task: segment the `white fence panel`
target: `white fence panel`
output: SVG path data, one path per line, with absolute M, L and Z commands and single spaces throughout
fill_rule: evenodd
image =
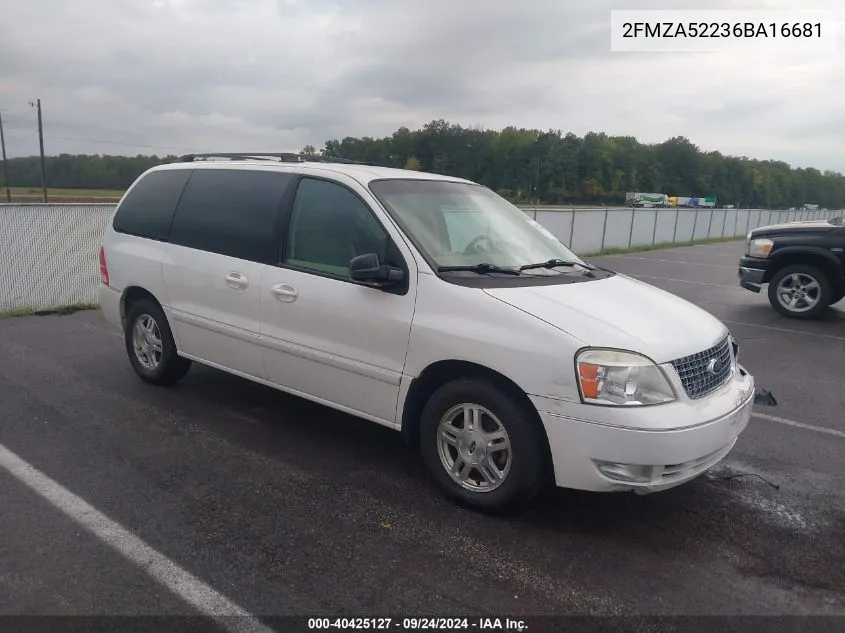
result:
M 80 302 L 95 302 L 98 277 L 97 250 L 107 223 L 114 209 L 114 204 L 54 204 L 0 204 L 0 311 L 27 308 L 39 310 Z M 565 208 L 522 209 L 580 255 L 599 251 L 666 243 L 684 243 L 708 237 L 734 236 L 740 239 L 753 228 L 792 221 L 819 219 L 823 220 L 843 215 L 843 211 L 776 211 L 753 209 L 634 209 L 622 207 L 612 208 L 575 209 Z
M 732 235 L 741 237 L 746 235 L 746 234 L 750 229 L 749 224 L 751 220 L 751 210 L 736 210 L 734 228 Z
M 693 209 L 694 218 L 693 240 L 707 239 L 709 237 L 712 221 L 712 210 L 706 209 Z
M 675 236 L 673 242 L 684 243 L 692 240 L 693 231 L 697 223 L 697 211 L 693 209 L 678 209 L 678 216 L 676 229 L 674 234 Z
M 655 225 L 656 209 L 638 209 L 634 211 L 630 243 L 630 247 L 645 246 L 652 245 Z
M 628 248 L 632 228 L 633 216 L 633 209 L 615 209 L 609 211 L 604 244 L 604 249 Z
M 553 234 L 563 243 L 568 245 L 571 241 L 571 233 L 573 217 L 575 212 L 571 210 L 567 211 L 561 210 L 551 210 L 541 209 L 536 211 L 535 220 Z
M 711 210 L 711 212 L 709 237 L 716 238 L 724 237 L 725 226 L 727 215 L 725 210 L 720 209 L 716 210 Z
M 603 228 L 605 223 L 605 210 L 584 210 L 575 212 L 571 244 L 570 248 L 577 253 L 592 253 L 599 252 L 602 248 L 601 244 Z
M 98 247 L 108 220 L 114 208 L 114 204 L 23 204 L 19 205 L 0 205 L 0 311 L 21 308 L 45 309 L 68 304 L 95 301 L 99 274 Z
M 676 227 L 676 219 L 679 214 L 677 209 L 657 209 L 657 219 L 656 230 L 654 234 L 654 243 L 659 244 L 674 242 L 674 235 Z

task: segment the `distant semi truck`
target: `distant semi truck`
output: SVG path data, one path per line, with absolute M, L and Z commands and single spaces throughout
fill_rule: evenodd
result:
M 652 207 L 663 206 L 668 206 L 668 197 L 666 194 L 656 193 L 650 193 L 628 192 L 626 195 L 626 204 L 630 206 Z
M 677 197 L 669 197 L 669 206 L 713 208 L 716 206 L 716 197 L 710 196 L 702 198 L 696 197 L 690 197 L 679 196 Z
M 649 207 L 692 207 L 715 208 L 717 200 L 715 196 L 700 197 L 670 196 L 666 194 L 656 193 L 632 193 L 626 193 L 626 204 L 630 206 Z

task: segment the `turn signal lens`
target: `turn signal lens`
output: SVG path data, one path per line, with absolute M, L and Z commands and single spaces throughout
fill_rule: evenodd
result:
M 589 363 L 579 363 L 578 365 L 581 388 L 584 397 L 594 399 L 598 397 L 599 385 L 599 374 L 600 366 Z

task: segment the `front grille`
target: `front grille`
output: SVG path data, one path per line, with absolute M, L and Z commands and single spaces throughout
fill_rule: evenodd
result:
M 731 373 L 731 347 L 729 337 L 725 337 L 722 341 L 710 349 L 675 360 L 671 363 L 679 375 L 682 384 L 688 396 L 693 399 L 701 398 L 711 393 L 717 389 L 727 380 Z

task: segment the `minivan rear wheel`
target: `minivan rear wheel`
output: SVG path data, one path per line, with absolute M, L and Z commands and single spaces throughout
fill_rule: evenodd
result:
M 423 409 L 420 424 L 420 446 L 423 458 L 435 481 L 444 492 L 458 501 L 482 510 L 499 511 L 530 499 L 539 491 L 542 482 L 543 458 L 541 439 L 534 421 L 524 405 L 498 388 L 478 379 L 459 379 L 446 384 L 433 393 Z
M 127 315 L 125 325 L 125 342 L 131 365 L 138 376 L 143 380 L 151 384 L 164 385 L 174 384 L 183 378 L 191 367 L 191 361 L 178 356 L 176 346 L 167 320 L 161 308 L 154 302 L 148 299 L 141 299 L 132 304 Z

